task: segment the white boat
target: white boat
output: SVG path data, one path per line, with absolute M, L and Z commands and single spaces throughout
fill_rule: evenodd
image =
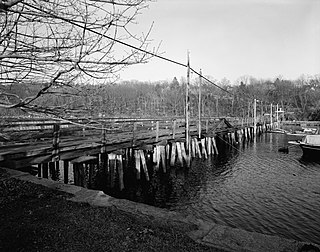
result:
M 303 138 L 304 137 L 308 135 L 315 135 L 319 133 L 317 128 L 303 128 L 302 131 L 285 132 L 285 133 L 287 136 L 287 140 L 290 141 L 302 140 Z
M 320 160 L 320 135 L 306 135 L 302 140 L 298 141 L 290 141 L 287 143 L 292 144 L 299 145 L 301 148 L 303 152 L 303 156 L 312 159 L 316 159 Z

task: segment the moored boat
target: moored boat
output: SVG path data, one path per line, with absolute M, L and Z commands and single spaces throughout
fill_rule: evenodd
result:
M 320 160 L 320 135 L 307 135 L 300 141 L 290 141 L 287 143 L 294 144 L 298 144 L 301 148 L 303 152 L 303 156 L 312 159 L 316 159 Z
M 301 131 L 287 132 L 284 133 L 287 135 L 287 140 L 289 141 L 293 141 L 302 140 L 305 136 L 309 135 L 313 135 L 318 134 L 318 130 L 315 128 L 305 128 Z

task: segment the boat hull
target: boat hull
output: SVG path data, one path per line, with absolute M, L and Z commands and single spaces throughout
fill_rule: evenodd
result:
M 302 138 L 306 136 L 306 134 L 300 133 L 302 134 L 294 133 L 286 133 L 287 139 L 289 141 L 296 141 L 304 139 Z
M 316 160 L 320 160 L 320 146 L 311 145 L 302 143 L 300 143 L 300 146 L 303 152 L 303 156 L 309 158 Z

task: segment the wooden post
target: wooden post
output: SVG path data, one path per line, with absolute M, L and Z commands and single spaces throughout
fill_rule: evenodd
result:
M 258 135 L 257 134 L 257 116 L 256 111 L 257 101 L 258 100 L 254 99 L 254 136 Z
M 116 155 L 116 159 L 118 162 L 117 168 L 118 168 L 119 184 L 119 188 L 121 192 L 124 188 L 123 173 L 123 166 L 122 155 Z
M 106 131 L 103 127 L 102 132 L 102 140 L 101 142 L 102 144 L 100 152 L 101 153 L 99 157 L 100 157 L 99 162 L 99 172 L 102 173 L 108 172 L 108 155 L 106 151 Z
M 135 143 L 136 135 L 137 125 L 135 121 L 133 124 L 133 134 L 132 141 L 132 145 L 133 147 Z
M 59 150 L 60 134 L 60 125 L 57 123 L 53 125 L 53 138 L 52 155 L 52 162 L 59 161 Z
M 273 106 L 271 102 L 270 109 L 270 124 L 272 129 L 273 120 L 272 115 L 272 106 Z
M 189 153 L 190 135 L 189 124 L 190 103 L 189 91 L 190 79 L 190 66 L 189 51 L 187 54 L 187 75 L 186 92 L 185 90 L 186 94 L 185 101 L 186 99 L 185 108 L 185 124 L 186 122 L 185 130 L 186 148 L 187 152 Z
M 278 129 L 279 127 L 280 129 L 279 118 L 279 106 L 277 103 L 276 108 L 276 117 L 277 125 L 276 123 Z
M 156 142 L 160 141 L 159 140 L 159 121 L 156 121 Z
M 165 174 L 166 172 L 166 163 L 165 150 L 165 146 L 159 146 L 160 149 L 159 149 L 161 161 L 162 161 L 162 169 Z
M 175 139 L 176 129 L 176 121 L 174 118 L 172 126 L 172 136 L 173 134 L 172 138 Z
M 38 164 L 38 170 L 37 168 L 38 172 L 37 176 L 40 177 L 41 177 L 42 172 L 41 169 L 41 164 Z
M 69 161 L 65 160 L 63 161 L 64 167 L 64 183 L 67 184 L 68 184 L 68 183 L 69 179 L 68 181 L 69 166 Z
M 249 126 L 250 110 L 250 101 L 248 101 L 248 122 L 247 126 Z
M 168 143 L 166 146 L 166 160 L 169 160 L 170 158 L 170 146 Z
M 206 132 L 208 135 L 209 129 L 209 120 L 206 120 Z
M 93 185 L 94 168 L 94 163 L 91 162 L 87 164 L 87 168 L 89 169 L 88 176 L 88 188 L 90 188 L 91 189 Z
M 183 142 L 180 143 L 181 150 L 181 154 L 183 158 L 186 162 L 188 165 L 188 155 L 186 153 L 185 147 Z
M 56 180 L 56 175 L 55 166 L 55 162 L 49 162 L 49 170 L 50 176 L 52 180 Z
M 174 166 L 176 157 L 176 144 L 174 141 L 172 144 L 171 150 L 171 154 L 170 165 L 173 166 Z
M 201 69 L 200 68 L 199 83 L 199 92 L 198 107 L 198 137 L 201 138 L 201 101 L 202 103 L 201 99 L 201 95 L 202 75 Z
M 206 150 L 205 138 L 201 139 L 202 154 L 204 155 L 206 159 L 208 158 Z
M 156 170 L 159 170 L 161 158 L 160 146 L 158 145 L 155 147 L 156 151 Z
M 136 176 L 139 181 L 140 178 L 140 166 L 141 168 L 140 159 L 140 154 L 139 150 L 135 150 L 134 152 L 135 158 L 135 165 L 137 174 Z
M 139 150 L 139 152 L 141 160 L 142 168 L 143 168 L 146 180 L 149 181 L 149 176 L 146 162 L 145 155 L 143 150 Z
M 83 187 L 85 188 L 88 188 L 87 174 L 88 164 L 84 163 L 83 163 L 79 166 L 83 169 L 81 170 L 82 174 Z
M 212 137 L 212 143 L 214 148 L 215 154 L 219 154 L 218 151 L 215 139 L 216 138 Z
M 78 163 L 74 163 L 73 166 L 74 181 L 74 185 L 78 186 L 80 185 L 79 180 L 79 165 Z
M 192 139 L 191 142 L 191 150 L 192 158 L 195 158 L 196 149 L 195 144 L 195 139 Z
M 112 153 L 109 153 L 108 156 L 108 166 L 110 170 L 110 187 L 113 188 L 114 188 L 115 173 L 116 163 L 116 155 Z
M 157 149 L 155 145 L 153 148 L 153 153 L 152 151 L 153 159 L 152 157 L 153 163 L 153 164 L 157 164 Z M 156 167 L 155 167 L 156 169 L 158 168 Z
M 210 137 L 206 137 L 207 149 L 208 155 L 211 155 L 212 151 L 211 152 L 212 148 L 211 146 L 212 144 Z
M 236 143 L 236 134 L 237 133 L 233 132 L 231 133 L 232 143 L 234 146 Z
M 176 142 L 177 151 L 178 155 L 178 161 L 181 162 L 179 163 L 183 165 L 182 152 L 181 147 L 181 143 L 180 142 Z
M 216 98 L 216 116 L 219 117 L 219 99 L 217 95 Z
M 199 146 L 198 140 L 196 138 L 194 139 L 195 141 L 195 145 L 196 151 L 198 154 L 199 158 L 203 157 L 201 156 L 201 152 Z

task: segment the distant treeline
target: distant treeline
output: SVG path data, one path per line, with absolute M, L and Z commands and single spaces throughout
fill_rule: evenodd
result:
M 65 116 L 72 114 L 95 117 L 100 116 L 117 117 L 176 116 L 183 116 L 185 105 L 185 90 L 186 80 L 173 78 L 172 81 L 151 82 L 129 81 L 124 81 L 117 84 L 103 85 L 79 85 L 55 88 L 51 93 L 41 96 L 33 102 L 37 107 L 56 108 L 65 110 Z M 239 79 L 238 85 L 232 85 L 226 80 L 214 82 L 225 90 L 223 90 L 206 81 L 202 80 L 201 93 L 202 100 L 201 105 L 203 116 L 226 116 L 245 117 L 252 116 L 254 99 L 257 99 L 257 114 L 262 115 L 270 112 L 270 104 L 277 105 L 286 112 L 284 116 L 290 120 L 320 120 L 320 76 L 309 77 L 302 76 L 296 80 L 286 80 L 278 77 L 274 81 L 268 80 L 260 80 L 250 77 L 243 77 Z M 18 93 L 21 98 L 34 95 L 42 87 L 32 85 L 0 86 L 2 92 Z M 198 116 L 199 79 L 194 79 L 190 85 L 190 104 L 191 116 Z M 18 109 L 1 109 L 1 115 L 22 115 L 25 113 Z

